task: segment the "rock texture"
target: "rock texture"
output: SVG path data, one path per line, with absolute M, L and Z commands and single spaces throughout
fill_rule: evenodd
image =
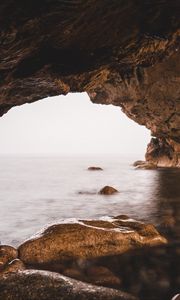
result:
M 129 219 L 126 219 L 119 217 L 106 220 L 103 219 L 99 220 L 71 220 L 53 225 L 43 230 L 35 236 L 25 242 L 18 247 L 19 258 L 27 265 L 32 265 L 36 268 L 38 265 L 43 269 L 47 264 L 52 265 L 57 265 L 56 270 L 61 267 L 61 263 L 67 262 L 71 263 L 75 261 L 80 262 L 84 259 L 119 254 L 131 249 L 138 247 L 160 245 L 158 244 L 166 243 L 166 239 L 157 232 L 154 226 L 150 224 L 146 224 Z
M 4 269 L 9 262 L 10 264 L 10 262 L 18 257 L 18 252 L 15 248 L 8 245 L 0 245 L 0 271 Z
M 26 267 L 25 266 L 22 261 L 18 259 L 15 259 L 13 260 L 4 266 L 4 267 L 0 272 L 0 279 L 1 281 L 2 277 L 6 276 L 11 273 L 14 273 L 20 271 L 25 270 Z
M 58 274 L 49 272 L 33 270 L 29 271 L 28 270 L 16 273 L 0 279 L 0 300 L 66 300 L 138 300 L 138 299 L 130 295 L 123 292 L 117 290 L 94 286 L 89 284 L 84 283 L 62 276 Z
M 150 164 L 160 167 L 174 167 L 172 166 L 180 167 L 180 144 L 175 142 L 175 141 L 168 139 L 162 138 L 156 139 L 158 138 L 152 138 L 150 143 L 149 143 L 147 148 L 146 159 L 149 165 Z
M 180 4 L 179 0 L 148 1 L 118 0 L 102 0 L 98 1 L 92 0 L 45 0 L 24 2 L 20 0 L 2 0 L 0 6 L 0 115 L 4 114 L 13 106 L 32 102 L 45 97 L 72 92 L 87 92 L 94 103 L 119 105 L 128 117 L 150 129 L 160 144 L 162 139 L 169 145 L 174 154 L 168 157 L 168 166 L 179 166 L 176 153 L 180 140 L 180 90 L 179 67 L 180 56 L 179 51 L 179 36 L 180 20 L 179 16 Z M 175 141 L 177 147 L 172 146 Z M 164 152 L 164 163 L 166 155 Z
M 118 193 L 118 190 L 110 186 L 106 186 L 102 188 L 99 192 L 99 194 L 106 195 L 110 195 Z
M 121 255 L 112 256 L 97 258 L 94 260 L 89 261 L 89 265 L 98 267 L 104 267 L 108 269 L 119 279 L 119 284 L 116 280 L 116 285 L 113 287 L 129 292 L 143 300 L 169 300 L 179 292 L 180 280 L 180 270 L 178 262 L 180 259 L 180 244 L 170 244 L 144 248 L 129 251 Z M 105 282 L 101 285 L 107 286 Z M 108 285 L 112 287 L 114 285 Z

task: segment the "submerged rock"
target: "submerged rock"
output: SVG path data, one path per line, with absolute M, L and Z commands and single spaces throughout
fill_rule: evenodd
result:
M 119 193 L 117 192 L 119 191 L 114 188 L 110 186 L 106 186 L 102 188 L 99 192 L 99 194 L 107 195 L 111 195 L 115 193 Z
M 0 245 L 0 270 L 4 269 L 5 265 L 7 264 L 18 257 L 18 252 L 14 247 L 7 245 Z
M 39 233 L 19 246 L 18 250 L 20 259 L 26 264 L 28 264 L 37 267 L 39 264 L 42 269 L 48 265 L 48 269 L 52 264 L 54 269 L 57 263 L 67 262 L 76 261 L 83 259 L 98 257 L 109 255 L 120 254 L 130 249 L 147 245 L 151 246 L 166 243 L 166 239 L 159 234 L 153 225 L 147 224 L 130 219 L 110 218 L 102 218 L 98 220 L 66 220 L 63 222 L 50 226 Z
M 157 165 L 154 164 L 149 162 L 145 162 L 136 166 L 136 169 L 145 169 L 146 170 L 157 169 Z
M 140 160 L 138 160 L 134 162 L 133 165 L 135 167 L 142 165 L 143 165 L 147 162 Z
M 100 167 L 90 166 L 92 167 L 88 167 L 88 170 L 91 171 L 102 171 L 104 170 Z
M 5 277 L 0 280 L 0 300 L 137 300 L 137 298 L 125 293 L 118 290 L 107 288 L 94 286 L 89 284 L 74 280 L 60 275 L 55 273 L 48 272 L 42 271 L 31 270 L 27 271 L 24 271 L 14 274 Z

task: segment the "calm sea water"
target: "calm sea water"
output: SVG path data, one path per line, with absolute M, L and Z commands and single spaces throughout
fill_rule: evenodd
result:
M 111 156 L 87 157 L 83 156 L 65 157 L 34 157 L 26 156 L 22 157 L 0 156 L 0 163 L 0 239 L 1 243 L 7 243 L 13 245 L 17 245 L 40 229 L 48 223 L 55 222 L 63 218 L 97 218 L 105 215 L 114 216 L 122 214 L 126 214 L 131 217 L 153 223 L 168 234 L 174 239 L 178 239 L 180 211 L 180 170 L 174 169 L 142 170 L 135 170 L 132 164 L 139 157 L 118 157 Z M 118 189 L 121 193 L 111 196 L 105 196 L 97 194 L 100 189 L 106 185 L 110 185 Z M 87 171 L 88 166 L 100 166 L 105 170 L 95 172 Z

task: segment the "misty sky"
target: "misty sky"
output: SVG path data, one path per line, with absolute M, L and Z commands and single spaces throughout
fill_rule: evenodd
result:
M 34 103 L 13 108 L 0 119 L 0 154 L 94 154 L 139 154 L 143 155 L 150 138 L 150 132 L 143 126 L 141 126 L 129 119 L 122 113 L 120 108 L 109 105 L 102 105 L 92 104 L 85 92 L 81 94 L 69 94 L 66 96 L 60 96 L 48 98 Z

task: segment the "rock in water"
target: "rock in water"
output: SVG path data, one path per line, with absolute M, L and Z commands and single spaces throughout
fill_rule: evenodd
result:
M 98 220 L 65 220 L 64 222 L 50 226 L 39 233 L 19 246 L 18 250 L 20 259 L 26 264 L 32 265 L 36 267 L 36 264 L 41 264 L 41 268 L 43 269 L 43 264 L 48 264 L 59 263 L 72 260 L 84 259 L 119 254 L 131 249 L 146 245 L 151 246 L 166 243 L 166 239 L 159 234 L 153 225 L 147 224 L 129 219 L 122 219 L 118 218 L 102 218 Z
M 138 300 L 138 299 L 130 295 L 120 291 L 114 289 L 99 287 L 84 283 L 62 276 L 58 274 L 49 272 L 32 270 L 30 271 L 24 271 L 14 274 L 5 277 L 0 280 L 0 300 Z
M 110 186 L 106 186 L 102 188 L 99 192 L 99 194 L 107 195 L 111 195 L 117 193 L 119 193 L 117 192 L 119 191 L 114 188 Z
M 102 171 L 104 170 L 100 167 L 99 167 L 91 166 L 93 167 L 88 167 L 88 170 L 91 171 Z
M 133 165 L 135 167 L 142 165 L 143 165 L 147 162 L 146 161 L 138 160 L 134 162 Z

